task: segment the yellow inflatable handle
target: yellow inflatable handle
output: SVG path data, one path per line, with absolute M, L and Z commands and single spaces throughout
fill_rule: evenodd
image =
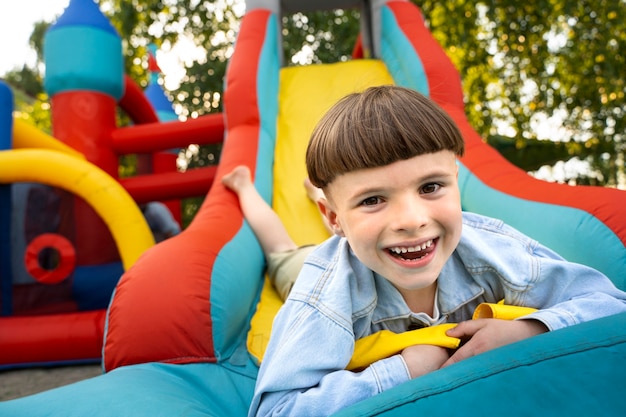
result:
M 399 353 L 404 349 L 412 345 L 423 344 L 434 345 L 450 349 L 457 349 L 460 343 L 459 339 L 447 336 L 445 332 L 456 325 L 447 323 L 397 334 L 387 330 L 380 331 L 356 341 L 353 356 L 346 369 L 351 370 L 358 370 L 363 369 L 377 361 Z M 538 310 L 533 308 L 507 305 L 502 304 L 482 303 L 475 310 L 473 319 L 486 318 L 496 318 L 506 320 L 512 320 L 532 313 Z
M 512 320 L 532 313 L 538 310 L 528 307 L 505 305 L 501 303 L 494 304 L 492 303 L 481 303 L 475 310 L 473 314 L 473 320 L 484 318 L 492 318 L 506 320 Z
M 356 341 L 353 355 L 346 369 L 351 370 L 360 370 L 365 368 L 377 361 L 391 356 L 400 352 L 405 348 L 414 345 L 421 344 L 434 345 L 451 349 L 457 349 L 461 341 L 456 338 L 450 337 L 445 334 L 446 330 L 453 328 L 457 324 L 442 324 L 435 326 L 427 327 L 396 334 L 388 330 L 382 330 L 360 339 Z
M 153 236 L 141 212 L 132 198 L 118 182 L 98 167 L 86 161 L 56 150 L 34 149 L 16 149 L 14 150 L 0 151 L 0 183 L 29 182 L 36 182 L 65 189 L 81 197 L 92 207 L 108 226 L 118 247 L 124 269 L 127 270 L 139 257 L 146 250 L 155 244 Z

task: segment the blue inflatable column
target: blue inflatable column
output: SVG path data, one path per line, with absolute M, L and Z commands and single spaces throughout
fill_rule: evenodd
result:
M 116 101 L 120 99 L 124 92 L 124 70 L 121 38 L 110 22 L 101 12 L 94 0 L 71 0 L 69 5 L 54 25 L 49 28 L 44 37 L 44 60 L 46 64 L 46 75 L 44 81 L 45 90 L 51 98 L 60 93 L 76 91 L 94 91 L 111 97 Z
M 10 245 L 11 239 L 11 184 L 0 184 L 0 304 L 0 315 L 7 316 L 12 314 L 12 274 L 11 249 Z M 12 91 L 6 83 L 0 80 L 0 151 L 4 151 L 12 149 L 13 99 Z

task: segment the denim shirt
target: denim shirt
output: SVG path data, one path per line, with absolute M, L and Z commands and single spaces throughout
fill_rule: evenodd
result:
M 344 238 L 332 237 L 309 255 L 288 298 L 275 319 L 271 338 L 261 365 L 249 415 L 317 416 L 330 414 L 409 380 L 410 376 L 404 360 L 398 355 L 377 361 L 361 372 L 344 370 L 351 358 L 356 340 L 383 329 L 399 332 L 406 331 L 411 324 L 421 320 L 419 314 L 412 313 L 395 287 L 388 281 L 367 268 L 356 258 Z M 626 294 L 618 289 L 602 274 L 585 266 L 565 261 L 557 254 L 498 220 L 463 212 L 463 229 L 459 244 L 438 277 L 437 304 L 439 316 L 434 324 L 470 320 L 474 310 L 480 303 L 504 300 L 506 304 L 533 307 L 541 310 L 525 317 L 541 321 L 551 330 L 626 311 Z

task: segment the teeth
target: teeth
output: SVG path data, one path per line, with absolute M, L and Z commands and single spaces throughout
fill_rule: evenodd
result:
M 411 247 L 396 247 L 390 248 L 390 252 L 391 251 L 397 254 L 400 254 L 412 252 L 417 252 L 421 250 L 424 250 L 429 247 L 433 244 L 433 240 L 429 240 L 423 243 L 423 244 Z

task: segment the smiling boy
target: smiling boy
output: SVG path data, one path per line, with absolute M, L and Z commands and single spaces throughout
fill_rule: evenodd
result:
M 463 155 L 463 140 L 453 121 L 434 102 L 414 91 L 396 86 L 381 86 L 347 96 L 335 105 L 315 127 L 307 152 L 307 168 L 310 181 L 325 192 L 318 205 L 336 235 L 310 253 L 286 302 L 275 319 L 270 340 L 259 373 L 250 415 L 289 415 L 308 416 L 327 415 L 414 378 L 479 353 L 535 335 L 626 310 L 626 294 L 616 289 L 604 275 L 590 268 L 563 260 L 560 256 L 499 221 L 461 210 L 456 158 Z M 445 348 L 426 345 L 411 346 L 396 355 L 377 361 L 359 372 L 346 371 L 356 340 L 384 329 L 397 333 L 443 323 L 460 323 L 446 333 L 466 342 L 451 355 Z M 494 303 L 502 300 L 507 304 L 534 307 L 540 310 L 514 321 L 491 319 L 470 320 L 474 309 L 482 302 Z

